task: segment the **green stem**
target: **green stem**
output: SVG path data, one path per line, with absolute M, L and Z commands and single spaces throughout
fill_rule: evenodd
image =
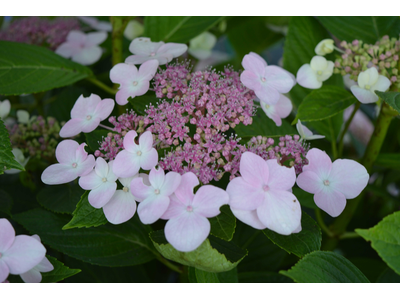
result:
M 119 63 L 123 62 L 123 46 L 122 48 L 123 40 L 123 34 L 126 27 L 128 23 L 131 19 L 133 17 L 121 17 L 111 16 L 110 19 L 112 26 L 112 64 L 113 66 Z
M 180 274 L 184 272 L 183 271 L 182 268 L 179 267 L 174 264 L 173 264 L 166 259 L 160 255 L 156 255 L 156 257 L 159 261 L 172 270 Z
M 318 207 L 316 210 L 315 208 L 315 213 L 317 221 L 321 228 L 329 237 L 333 237 L 334 235 L 334 234 L 327 226 L 324 221 L 322 216 L 321 211 Z
M 391 122 L 392 118 L 398 114 L 397 112 L 390 108 L 390 106 L 384 102 L 381 109 L 380 113 L 376 121 L 375 128 L 367 147 L 364 156 L 361 161 L 361 163 L 367 170 L 370 174 L 374 163 L 380 151 L 388 129 Z M 336 237 L 335 240 L 337 242 L 330 242 L 330 248 L 332 248 L 327 250 L 332 250 L 337 246 L 338 239 L 346 230 L 347 226 L 351 220 L 363 196 L 363 192 L 357 197 L 349 201 L 348 202 L 345 209 L 341 215 L 334 221 L 330 228 Z
M 105 91 L 113 95 L 115 95 L 117 92 L 118 91 L 114 89 L 109 87 L 105 84 L 94 77 L 87 77 L 86 79 L 95 85 L 99 87 Z
M 357 101 L 352 112 L 352 113 L 347 121 L 343 130 L 341 133 L 339 140 L 339 156 L 341 156 L 343 151 L 343 143 L 344 137 L 355 115 L 361 104 L 361 102 Z
M 346 232 L 342 234 L 339 238 L 340 239 L 346 239 L 357 238 L 362 237 L 355 232 Z
M 332 151 L 334 159 L 337 159 L 338 157 L 337 146 L 335 136 L 333 129 L 332 119 L 330 117 L 328 120 L 331 133 L 332 141 L 331 143 L 332 147 Z

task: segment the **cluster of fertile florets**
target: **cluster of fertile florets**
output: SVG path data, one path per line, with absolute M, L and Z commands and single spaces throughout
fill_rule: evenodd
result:
M 36 17 L 27 17 L 25 18 L 17 19 L 10 24 L 8 28 L 0 32 L 0 40 L 4 40 L 24 43 L 47 47 L 54 50 L 65 41 L 68 34 L 71 30 L 79 30 L 80 28 L 78 20 L 74 18 L 56 18 L 52 20 Z
M 25 157 L 29 156 L 30 158 L 44 159 L 52 163 L 55 161 L 55 149 L 60 139 L 59 133 L 60 129 L 60 125 L 56 119 L 52 117 L 44 119 L 41 115 L 27 123 L 22 123 L 11 125 L 8 129 L 12 146 L 21 150 Z
M 395 38 L 389 38 L 388 36 L 384 36 L 381 40 L 377 42 L 373 45 L 364 43 L 358 39 L 350 43 L 343 41 L 339 45 L 345 49 L 345 53 L 335 61 L 335 66 L 334 73 L 339 73 L 342 75 L 350 74 L 350 79 L 357 81 L 360 72 L 365 71 L 369 68 L 374 67 L 379 71 L 379 74 L 389 78 L 392 83 L 400 86 L 400 77 L 398 73 L 398 67 L 400 51 L 400 40 Z

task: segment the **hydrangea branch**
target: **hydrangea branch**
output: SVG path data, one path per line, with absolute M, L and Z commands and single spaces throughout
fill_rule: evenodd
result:
M 343 156 L 342 155 L 343 147 L 343 143 L 344 137 L 353 119 L 361 104 L 361 102 L 357 102 L 349 118 L 345 124 L 345 126 L 339 138 L 338 147 L 339 157 Z
M 112 64 L 113 66 L 119 63 L 123 62 L 123 61 L 122 52 L 123 54 L 122 44 L 124 36 L 123 35 L 125 29 L 132 17 L 122 17 L 110 16 L 110 21 L 112 25 Z
M 89 77 L 86 78 L 86 79 L 98 87 L 111 94 L 114 95 L 118 92 L 116 91 L 118 90 L 111 88 L 93 76 Z

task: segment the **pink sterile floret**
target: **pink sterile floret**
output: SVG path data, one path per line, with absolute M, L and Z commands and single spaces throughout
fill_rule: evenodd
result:
M 166 211 L 170 203 L 170 195 L 175 192 L 181 181 L 181 175 L 175 172 L 168 172 L 165 176 L 164 170 L 161 168 L 156 169 L 155 167 L 150 171 L 149 178 L 150 186 L 145 184 L 142 178 L 134 178 L 132 181 L 130 186 L 132 194 L 137 198 L 140 203 L 138 207 L 138 214 L 142 223 L 147 224 L 151 224 L 158 220 Z
M 275 104 L 267 104 L 263 102 L 260 103 L 261 107 L 268 117 L 274 121 L 277 126 L 281 126 L 282 124 L 282 120 L 280 119 L 286 118 L 291 112 L 293 108 L 293 106 L 291 100 L 285 96 L 281 94 L 280 93 L 279 101 Z
M 21 279 L 26 283 L 40 283 L 42 279 L 41 271 L 42 272 L 49 272 L 55 269 L 54 268 L 54 267 L 46 257 L 44 257 L 40 263 L 28 271 L 24 273 L 20 274 Z M 32 235 L 32 239 L 33 238 L 39 242 L 41 242 L 40 236 L 36 235 Z
M 76 141 L 70 140 L 65 140 L 60 142 L 56 149 L 56 158 L 59 163 L 51 165 L 45 169 L 40 179 L 46 184 L 50 185 L 67 183 L 74 180 L 80 176 L 83 176 L 91 172 L 95 164 L 95 158 L 87 153 L 83 148 L 87 145 L 83 143 L 79 145 Z
M 106 99 L 102 100 L 98 95 L 92 94 L 86 98 L 82 95 L 78 98 L 71 111 L 71 118 L 61 129 L 59 135 L 64 138 L 68 137 L 72 137 L 82 132 L 88 133 L 94 130 L 99 126 L 100 122 L 106 119 L 111 113 L 114 107 L 115 102 L 111 99 Z
M 113 171 L 118 177 L 125 178 L 133 176 L 138 173 L 139 169 L 149 170 L 156 166 L 158 162 L 158 155 L 157 151 L 153 147 L 153 137 L 151 132 L 147 131 L 142 134 L 139 138 L 139 145 L 135 143 L 135 139 L 137 135 L 136 131 L 132 130 L 125 135 L 123 142 L 124 149 L 116 156 L 113 167 Z
M 79 179 L 79 184 L 82 188 L 86 190 L 90 190 L 88 197 L 88 200 L 91 205 L 96 208 L 100 208 L 110 201 L 116 190 L 117 186 L 116 182 L 117 176 L 113 173 L 112 168 L 113 161 L 107 163 L 103 158 L 99 157 L 96 160 L 95 169 L 88 174 L 83 176 Z
M 60 55 L 66 58 L 70 58 L 74 61 L 83 65 L 90 65 L 94 63 L 99 60 L 102 54 L 102 49 L 98 45 L 105 41 L 107 37 L 107 32 L 98 32 L 90 33 L 86 34 L 80 31 L 76 30 L 71 30 L 68 35 L 65 42 L 58 47 L 55 52 Z
M 139 71 L 134 64 L 120 63 L 116 65 L 111 69 L 110 74 L 110 80 L 114 83 L 120 84 L 119 90 L 116 95 L 116 102 L 120 105 L 124 105 L 128 103 L 128 99 L 129 97 L 133 98 L 144 94 L 148 91 L 150 85 L 150 81 L 154 76 L 157 70 L 158 65 L 158 61 L 153 59 L 145 62 L 140 66 Z
M 173 247 L 179 251 L 186 252 L 192 251 L 199 247 L 208 236 L 211 228 L 210 223 L 207 218 L 215 217 L 220 214 L 220 207 L 229 202 L 229 194 L 220 188 L 209 185 L 201 186 L 194 196 L 193 190 L 195 186 L 199 185 L 199 181 L 195 174 L 188 172 L 182 176 L 180 184 L 171 197 L 171 201 L 168 208 L 161 218 L 168 220 L 165 227 L 165 236 L 167 240 Z
M 283 235 L 288 235 L 301 230 L 301 207 L 295 195 L 288 191 L 292 188 L 296 180 L 295 169 L 279 165 L 276 159 L 270 159 L 266 161 L 259 156 L 249 152 L 244 152 L 241 158 L 240 165 L 240 170 L 241 176 L 234 179 L 228 184 L 227 191 L 230 197 L 229 204 L 235 216 L 245 223 L 255 228 L 260 229 L 267 228 Z
M 14 275 L 23 274 L 39 264 L 45 256 L 46 250 L 44 246 L 33 237 L 22 235 L 15 236 L 15 231 L 10 222 L 6 219 L 0 219 L 0 282 L 4 282 L 10 273 Z
M 187 45 L 178 43 L 169 43 L 165 44 L 164 42 L 151 42 L 150 38 L 140 37 L 133 40 L 130 45 L 129 49 L 134 55 L 129 56 L 125 61 L 126 63 L 137 64 L 141 64 L 149 60 L 156 59 L 161 66 L 169 62 L 173 59 L 183 54 L 188 49 Z
M 369 175 L 364 166 L 352 160 L 346 159 L 338 159 L 333 163 L 326 153 L 316 148 L 312 148 L 307 154 L 309 164 L 303 167 L 303 172 L 297 177 L 297 185 L 307 192 L 314 194 L 314 200 L 317 206 L 333 217 L 340 216 L 346 205 L 346 199 L 352 199 L 358 196 L 368 183 Z
M 270 105 L 278 102 L 281 93 L 288 93 L 296 83 L 294 75 L 277 66 L 268 66 L 264 59 L 256 53 L 250 52 L 249 54 L 245 55 L 242 61 L 242 65 L 245 69 L 240 77 L 241 81 L 245 86 L 254 91 L 258 98 L 263 102 Z

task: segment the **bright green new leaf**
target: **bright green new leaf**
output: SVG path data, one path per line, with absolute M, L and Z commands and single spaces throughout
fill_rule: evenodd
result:
M 361 271 L 348 260 L 342 256 L 334 252 L 316 251 L 305 256 L 288 271 L 280 271 L 279 273 L 292 278 L 295 282 L 302 283 L 369 283 L 369 281 Z
M 398 92 L 385 92 L 376 91 L 376 94 L 381 98 L 395 110 L 399 113 L 400 113 L 400 93 Z
M 0 118 L 0 175 L 4 173 L 4 170 L 12 169 L 12 168 L 24 171 L 25 169 L 16 161 L 14 156 L 12 152 L 12 148 L 9 136 L 9 134 L 2 120 Z M 1 52 L 1 47 L 0 50 Z M 1 57 L 0 60 L 1 62 Z
M 85 191 L 76 207 L 75 211 L 73 213 L 73 217 L 62 229 L 64 230 L 74 228 L 80 228 L 84 227 L 87 228 L 91 227 L 95 227 L 106 224 L 108 222 L 106 218 L 102 209 L 95 208 L 89 203 L 88 198 L 89 191 Z
M 301 223 L 302 229 L 299 233 L 295 233 L 285 236 L 277 233 L 268 229 L 263 230 L 264 234 L 273 242 L 280 247 L 289 253 L 292 253 L 299 257 L 302 257 L 309 253 L 320 249 L 321 245 L 322 236 L 321 231 L 319 227 L 315 221 L 303 211 Z
M 196 268 L 197 269 L 213 273 L 228 271 L 236 267 L 243 258 L 247 255 L 247 251 L 240 248 L 234 244 L 217 238 L 210 235 L 196 250 L 189 252 L 181 252 L 177 250 L 165 240 L 164 232 L 161 230 L 150 233 L 150 237 L 157 250 L 166 258 L 179 263 Z
M 41 273 L 42 277 L 42 279 L 41 283 L 53 283 L 58 282 L 74 275 L 82 271 L 79 269 L 71 269 L 66 266 L 61 262 L 60 262 L 56 259 L 50 256 L 46 256 L 55 269 L 53 271 Z
M 5 95 L 17 95 L 41 92 L 68 85 L 92 75 L 92 71 L 88 68 L 58 55 L 52 51 L 43 47 L 21 43 L 5 41 L 0 41 L 0 94 Z
M 371 242 L 371 246 L 376 250 L 379 255 L 388 265 L 391 268 L 400 276 L 400 212 L 398 211 L 386 217 L 380 222 L 375 226 L 369 229 L 356 229 L 355 231 L 366 240 Z

